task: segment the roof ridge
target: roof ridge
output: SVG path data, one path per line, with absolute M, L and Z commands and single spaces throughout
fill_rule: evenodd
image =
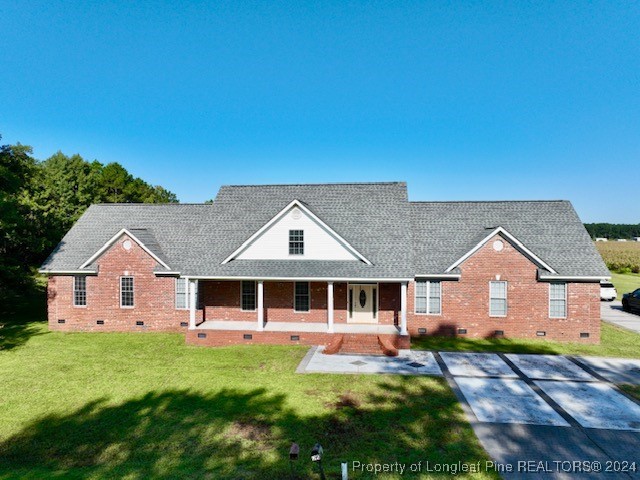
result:
M 568 200 L 558 199 L 556 200 L 465 200 L 443 201 L 432 201 L 424 200 L 414 201 L 412 200 L 408 203 L 415 204 L 438 203 L 548 203 L 571 202 Z
M 229 184 L 221 185 L 220 188 L 231 187 L 255 187 L 259 188 L 266 187 L 301 186 L 342 186 L 353 185 L 357 186 L 364 185 L 402 185 L 406 186 L 406 181 L 389 181 L 387 182 L 334 182 L 312 183 L 292 183 L 270 184 Z
M 103 202 L 90 204 L 90 206 L 166 206 L 170 205 L 175 206 L 192 206 L 199 205 L 203 206 L 208 205 L 206 206 L 213 205 L 210 203 L 175 203 L 171 202 L 161 203 L 155 203 L 141 202 L 137 203 L 117 202 L 111 203 Z

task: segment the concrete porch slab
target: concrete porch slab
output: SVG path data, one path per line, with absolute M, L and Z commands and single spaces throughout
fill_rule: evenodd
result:
M 378 374 L 382 373 L 408 375 L 432 375 L 441 376 L 442 373 L 432 353 L 428 352 L 413 352 L 409 350 L 400 350 L 398 357 L 392 357 L 368 355 L 326 355 L 322 353 L 324 347 L 318 347 L 304 367 L 304 373 L 323 373 Z
M 328 327 L 326 323 L 284 322 L 267 322 L 264 326 L 264 331 L 269 332 L 276 332 L 327 333 Z M 399 334 L 399 328 L 393 325 L 367 324 L 348 324 L 336 323 L 334 326 L 334 333 L 338 333 L 387 334 Z M 257 331 L 257 321 L 210 320 L 206 320 L 195 328 L 203 330 L 238 331 Z

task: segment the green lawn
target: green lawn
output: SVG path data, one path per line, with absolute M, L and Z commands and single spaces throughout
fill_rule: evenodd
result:
M 640 400 L 640 385 L 636 385 L 624 384 L 623 385 L 619 385 L 620 388 L 626 392 L 639 400 Z
M 520 353 L 549 354 L 584 355 L 621 357 L 630 358 L 640 358 L 640 335 L 601 321 L 601 343 L 597 345 L 578 343 L 564 343 L 547 340 L 493 339 L 476 339 L 445 337 L 424 337 L 412 340 L 412 348 L 426 350 Z
M 329 478 L 338 478 L 340 461 L 383 462 L 479 462 L 487 459 L 447 384 L 439 378 L 353 375 L 302 375 L 293 373 L 307 349 L 293 346 L 240 346 L 214 349 L 186 346 L 181 334 L 51 333 L 42 322 L 7 324 L 1 329 L 0 372 L 0 478 L 122 478 L 133 479 L 186 477 L 195 478 L 274 479 L 289 478 L 288 452 L 292 441 L 300 443 L 301 458 L 296 465 L 296 478 L 319 478 L 309 458 L 312 445 L 318 440 L 325 448 L 325 468 Z M 353 475 L 349 478 L 400 478 L 396 475 Z M 485 472 L 478 478 L 497 478 Z M 429 478 L 405 474 L 404 478 Z
M 616 288 L 618 294 L 617 299 L 620 300 L 623 294 L 633 291 L 638 288 L 640 288 L 640 274 L 621 274 L 612 272 L 612 282 Z

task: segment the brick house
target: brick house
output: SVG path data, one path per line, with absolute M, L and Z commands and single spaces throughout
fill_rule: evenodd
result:
M 387 183 L 245 186 L 223 186 L 212 204 L 94 204 L 80 218 L 40 268 L 48 277 L 48 317 L 51 330 L 76 331 L 185 331 L 188 343 L 214 346 L 244 343 L 323 344 L 330 351 L 382 350 L 393 355 L 397 348 L 409 346 L 411 336 L 435 334 L 477 338 L 497 337 L 544 338 L 569 341 L 600 342 L 599 282 L 610 275 L 571 204 L 566 201 L 437 202 L 409 202 L 405 182 Z

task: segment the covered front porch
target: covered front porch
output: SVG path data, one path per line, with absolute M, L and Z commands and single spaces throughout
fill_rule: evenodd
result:
M 407 282 L 376 282 L 357 279 L 319 281 L 315 279 L 266 280 L 260 279 L 221 280 L 215 279 L 197 280 L 189 279 L 187 289 L 188 293 L 189 327 L 187 334 L 187 344 L 217 346 L 253 343 L 276 344 L 326 345 L 326 351 L 369 353 L 392 352 L 399 348 L 408 348 L 409 340 L 407 329 Z
M 348 280 L 286 279 L 248 279 L 228 280 L 187 278 L 187 308 L 189 312 L 189 329 L 226 330 L 238 331 L 243 330 L 283 332 L 354 333 L 375 333 L 407 335 L 407 282 L 376 281 L 359 279 Z

